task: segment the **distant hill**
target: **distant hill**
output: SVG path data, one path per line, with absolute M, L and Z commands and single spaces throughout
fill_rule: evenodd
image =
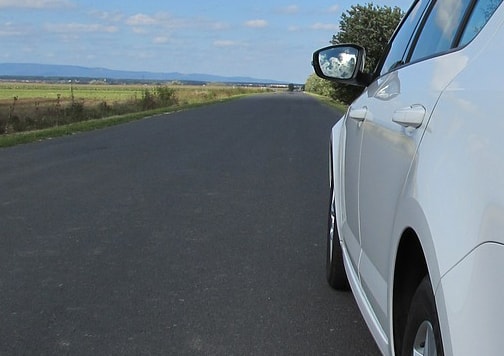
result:
M 144 80 L 149 81 L 153 80 L 168 81 L 178 81 L 201 82 L 211 83 L 215 82 L 224 83 L 257 83 L 280 84 L 285 82 L 266 79 L 261 79 L 246 77 L 230 77 L 202 74 L 186 74 L 175 72 L 168 73 L 150 72 L 128 71 L 112 70 L 104 68 L 92 68 L 68 65 L 54 65 L 23 63 L 0 63 L 0 77 L 36 77 L 59 78 L 89 78 L 98 79 L 127 80 Z

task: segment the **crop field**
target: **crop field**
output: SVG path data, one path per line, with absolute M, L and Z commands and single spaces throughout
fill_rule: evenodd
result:
M 71 101 L 72 95 L 78 100 L 88 102 L 122 102 L 140 99 L 145 90 L 153 90 L 159 86 L 151 85 L 108 85 L 86 84 L 66 84 L 20 83 L 0 82 L 0 105 L 11 104 L 15 98 L 21 102 L 36 102 L 57 101 L 58 99 L 62 101 Z M 209 97 L 224 97 L 255 92 L 263 92 L 267 89 L 259 88 L 235 87 L 222 85 L 208 86 L 186 86 L 174 85 L 168 87 L 174 90 L 181 101 L 187 103 L 196 103 Z
M 70 83 L 53 84 L 41 83 L 0 82 L 0 135 L 41 129 L 83 121 L 164 108 L 185 107 L 226 99 L 234 96 L 267 91 L 268 89 L 221 85 L 205 86 L 165 85 L 139 85 L 82 84 Z
M 129 85 L 114 85 L 70 84 L 43 84 L 21 83 L 0 83 L 0 103 L 11 102 L 15 96 L 22 100 L 50 100 L 55 99 L 59 96 L 64 100 L 70 100 L 73 89 L 74 96 L 84 100 L 97 101 L 105 100 L 108 101 L 124 101 L 134 98 L 142 93 L 143 86 Z

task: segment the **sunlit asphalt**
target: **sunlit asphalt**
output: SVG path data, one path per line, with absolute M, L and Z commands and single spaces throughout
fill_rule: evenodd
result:
M 0 355 L 376 355 L 378 351 L 358 311 L 351 293 L 334 292 L 325 282 L 325 236 L 328 199 L 327 150 L 330 128 L 338 118 L 337 112 L 303 93 L 262 95 L 147 119 L 106 129 L 0 150 Z

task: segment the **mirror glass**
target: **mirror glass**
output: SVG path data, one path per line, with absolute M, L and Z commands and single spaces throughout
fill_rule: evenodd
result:
M 358 52 L 357 48 L 349 47 L 340 47 L 336 48 L 331 48 L 324 50 L 319 53 L 319 62 L 322 73 L 328 77 L 339 79 L 351 79 L 353 76 L 356 69 Z

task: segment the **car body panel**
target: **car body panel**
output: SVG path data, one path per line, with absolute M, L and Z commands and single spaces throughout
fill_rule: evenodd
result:
M 502 335 L 502 320 L 504 320 L 504 309 L 501 305 L 504 298 L 504 290 L 501 286 L 502 274 L 504 267 L 504 245 L 490 242 L 481 245 L 475 249 L 443 277 L 438 293 L 438 304 L 447 306 L 446 314 L 447 322 L 443 329 L 445 333 L 444 340 L 449 340 L 449 344 L 445 342 L 445 354 L 450 355 L 501 355 L 504 348 L 504 339 Z M 499 214 L 501 220 L 503 212 Z
M 393 297 L 394 271 L 398 246 L 405 230 L 410 229 L 418 236 L 434 291 L 445 355 L 501 354 L 504 342 L 498 333 L 504 314 L 500 305 L 504 292 L 499 274 L 504 265 L 504 120 L 500 106 L 504 93 L 501 70 L 504 53 L 504 6 L 500 6 L 474 40 L 464 47 L 402 67 L 375 80 L 350 107 L 347 113 L 332 130 L 332 177 L 337 205 L 336 218 L 347 274 L 358 305 L 382 353 L 393 355 Z M 425 115 L 419 126 L 415 127 L 419 108 L 423 108 Z
M 360 252 L 360 230 L 358 201 L 358 184 L 351 184 L 359 180 L 359 159 L 346 159 L 342 161 L 342 175 L 344 182 L 342 186 L 342 196 L 345 203 L 342 207 L 345 218 L 342 222 L 341 228 L 347 242 L 347 246 L 350 259 L 353 269 L 357 271 L 359 262 Z M 345 135 L 344 156 L 360 158 L 362 136 L 362 132 L 357 121 L 344 120 L 344 131 Z M 349 114 L 348 111 L 345 119 Z
M 345 168 L 346 140 L 346 128 L 344 124 L 347 114 L 343 118 L 338 121 L 332 129 L 331 136 L 331 148 L 330 157 L 333 161 L 331 165 L 333 170 L 330 175 L 335 188 L 333 191 L 335 196 L 336 208 L 336 224 L 342 248 L 344 263 L 350 286 L 354 294 L 357 303 L 370 330 L 382 353 L 385 353 L 389 348 L 389 341 L 384 330 L 379 324 L 375 315 L 363 292 L 357 270 L 358 263 L 353 262 L 349 250 L 353 250 L 360 251 L 360 246 L 358 242 L 354 237 L 343 240 L 342 236 L 350 237 L 349 226 L 346 221 L 345 199 L 345 195 L 343 191 L 345 177 L 344 172 Z
M 465 63 L 464 69 L 450 84 L 443 93 L 434 113 L 423 141 L 417 168 L 417 186 L 415 195 L 425 212 L 431 234 L 432 249 L 426 250 L 426 256 L 431 256 L 430 265 L 438 264 L 440 280 L 436 292 L 438 314 L 447 354 L 464 355 L 478 354 L 493 355 L 502 353 L 502 338 L 494 336 L 493 330 L 499 330 L 503 318 L 501 305 L 504 292 L 500 278 L 495 274 L 502 268 L 502 248 L 500 244 L 504 243 L 504 148 L 502 135 L 504 128 L 500 98 L 504 98 L 501 75 L 491 73 L 499 68 L 504 49 L 501 40 L 504 36 L 504 10 L 501 6 L 477 38 L 460 52 L 458 62 Z M 489 252 L 488 248 L 501 252 Z
M 352 234 L 349 239 L 343 230 L 344 239 L 359 240 L 361 249 L 358 257 L 349 252 L 352 261 L 359 260 L 358 272 L 362 288 L 378 319 L 382 328 L 388 328 L 388 312 L 391 296 L 387 286 L 391 283 L 394 257 L 400 234 L 391 239 L 394 230 L 401 232 L 409 227 L 414 221 L 396 221 L 396 214 L 400 201 L 408 198 L 402 195 L 409 173 L 414 170 L 415 156 L 431 114 L 443 89 L 449 84 L 462 68 L 453 69 L 441 77 L 437 75 L 441 68 L 452 62 L 457 53 L 433 58 L 388 74 L 372 83 L 362 96 L 353 103 L 351 108 L 366 108 L 367 112 L 364 121 L 357 121 L 346 116 L 345 125 L 347 134 L 345 148 L 360 146 L 360 158 L 356 179 L 350 180 L 346 171 L 344 195 L 347 217 L 357 213 L 352 210 L 348 211 L 349 201 L 355 201 L 355 194 L 349 197 L 346 192 L 357 192 L 358 210 L 357 216 L 359 221 L 356 239 Z M 425 117 L 421 126 L 417 128 L 403 126 L 393 121 L 395 112 L 416 106 L 423 107 Z M 436 266 L 434 284 L 439 280 L 439 273 Z M 345 169 L 349 164 L 357 159 L 347 159 Z M 348 131 L 357 132 L 349 136 Z M 361 141 L 353 142 L 357 137 Z

